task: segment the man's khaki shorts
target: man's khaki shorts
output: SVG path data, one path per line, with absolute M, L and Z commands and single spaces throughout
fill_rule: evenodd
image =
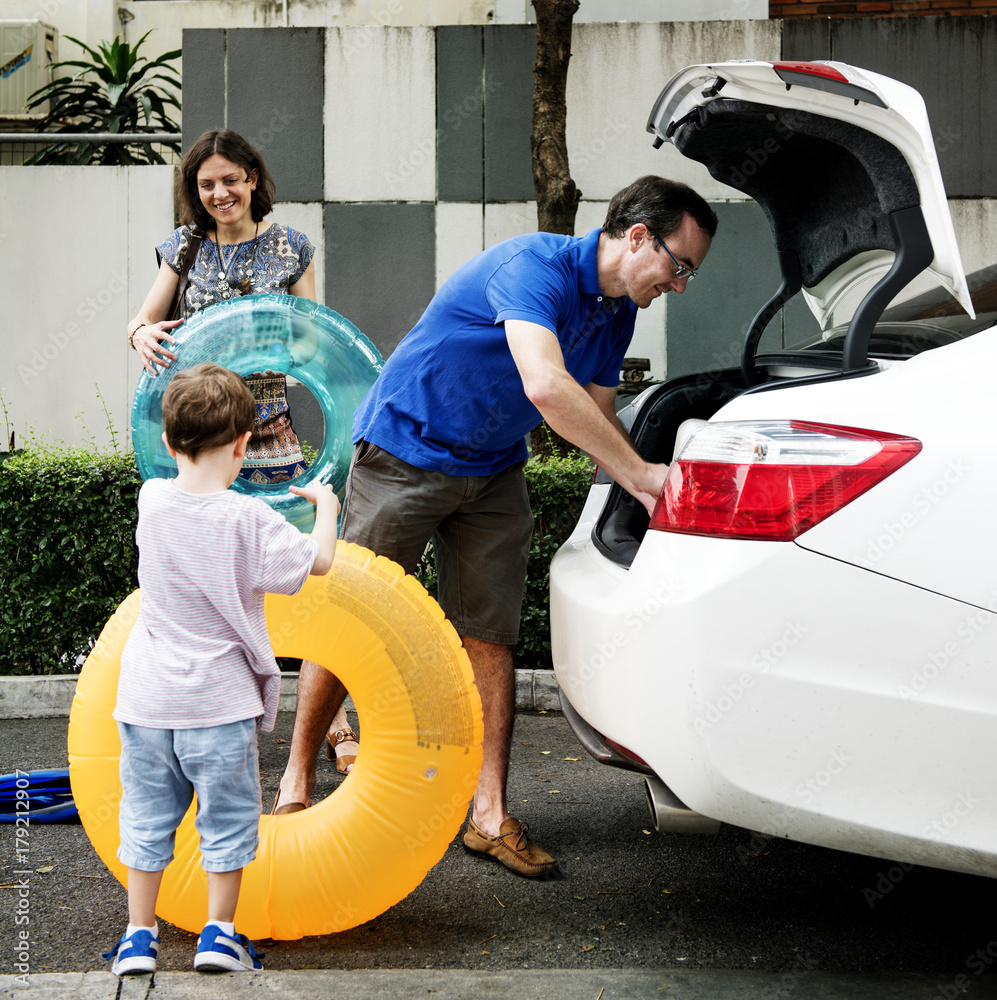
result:
M 511 646 L 517 643 L 533 520 L 521 463 L 490 476 L 454 476 L 415 468 L 375 445 L 360 441 L 355 447 L 346 488 L 340 537 L 391 559 L 412 574 L 431 538 L 434 543 L 439 584 L 439 604 L 459 635 Z

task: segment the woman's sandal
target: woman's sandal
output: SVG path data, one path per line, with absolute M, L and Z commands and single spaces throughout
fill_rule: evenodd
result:
M 341 756 L 336 755 L 335 750 L 341 744 L 347 742 L 354 742 L 359 744 L 359 738 L 350 727 L 327 732 L 326 739 L 327 758 L 331 761 L 335 760 L 337 769 L 340 774 L 348 774 L 356 760 L 357 754 L 345 754 Z

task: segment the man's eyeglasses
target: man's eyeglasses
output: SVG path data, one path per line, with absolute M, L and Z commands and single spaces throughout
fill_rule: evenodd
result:
M 693 269 L 681 263 L 676 259 L 662 239 L 655 233 L 648 229 L 654 239 L 658 242 L 668 255 L 675 266 L 676 270 L 674 275 L 676 279 L 694 279 L 698 272 L 697 269 Z

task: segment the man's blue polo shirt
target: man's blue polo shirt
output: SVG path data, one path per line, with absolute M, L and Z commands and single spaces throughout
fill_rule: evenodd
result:
M 629 298 L 608 299 L 598 289 L 597 246 L 601 230 L 597 229 L 580 238 L 539 232 L 510 239 L 482 252 L 454 273 L 441 287 L 414 328 L 401 340 L 354 416 L 353 442 L 364 439 L 414 466 L 451 475 L 489 475 L 527 458 L 525 435 L 541 421 L 541 414 L 527 398 L 506 340 L 503 324 L 508 319 L 526 320 L 554 331 L 561 346 L 566 370 L 582 385 L 617 386 L 622 362 L 633 333 L 636 308 Z

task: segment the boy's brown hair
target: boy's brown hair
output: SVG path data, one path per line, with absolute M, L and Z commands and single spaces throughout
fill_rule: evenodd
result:
M 246 383 L 235 373 L 215 363 L 203 363 L 175 374 L 164 394 L 162 408 L 164 431 L 171 447 L 193 461 L 201 453 L 233 442 L 242 434 L 253 429 L 256 415 L 256 402 Z

